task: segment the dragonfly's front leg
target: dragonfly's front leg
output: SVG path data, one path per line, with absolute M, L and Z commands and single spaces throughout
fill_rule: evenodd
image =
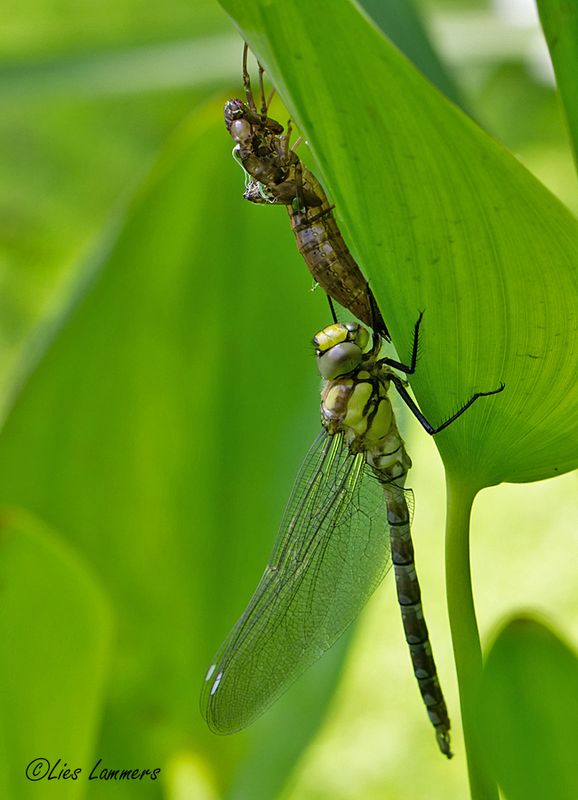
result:
M 477 399 L 499 393 L 506 387 L 502 382 L 498 388 L 487 392 L 477 392 L 455 413 L 436 428 L 428 421 L 408 392 L 406 383 L 392 373 L 389 378 L 396 388 L 404 402 L 422 426 L 430 435 L 434 435 L 445 429 L 462 415 Z M 380 359 L 378 363 L 401 371 L 409 375 L 414 374 L 416 367 L 419 342 L 419 332 L 424 313 L 424 311 L 420 311 L 418 318 L 415 324 L 411 360 L 410 365 L 406 365 L 393 359 L 387 358 Z
M 403 372 L 409 375 L 414 374 L 417 360 L 419 336 L 419 331 L 424 313 L 424 311 L 420 311 L 419 315 L 414 327 L 414 332 L 410 365 L 406 365 L 393 359 L 388 358 L 384 358 L 379 361 L 379 364 L 383 364 Z
M 440 425 L 435 427 L 428 421 L 408 392 L 402 380 L 398 376 L 391 374 L 390 379 L 395 386 L 399 394 L 418 421 L 422 426 L 430 435 L 434 435 L 440 432 L 446 428 L 461 416 L 475 401 L 481 397 L 491 396 L 500 392 L 506 387 L 502 382 L 498 388 L 487 392 L 477 392 L 454 414 Z

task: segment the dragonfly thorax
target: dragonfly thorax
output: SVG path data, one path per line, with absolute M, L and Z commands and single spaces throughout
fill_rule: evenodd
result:
M 330 434 L 343 433 L 352 452 L 380 450 L 385 439 L 391 434 L 398 436 L 389 399 L 381 382 L 367 373 L 363 374 L 358 370 L 349 376 L 327 381 L 322 391 L 321 411 L 322 423 Z
M 367 353 L 363 353 L 370 337 L 365 329 L 357 323 L 338 324 L 327 327 L 314 338 L 318 367 L 325 380 L 321 400 L 321 416 L 322 424 L 330 435 L 342 433 L 352 454 L 364 452 L 367 463 L 377 471 L 381 480 L 387 481 L 402 478 L 411 465 L 398 431 L 388 394 L 391 372 L 387 366 L 378 362 L 375 348 Z

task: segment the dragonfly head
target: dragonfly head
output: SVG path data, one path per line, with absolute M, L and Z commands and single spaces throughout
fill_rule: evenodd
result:
M 333 380 L 339 376 L 350 373 L 360 365 L 363 359 L 363 352 L 369 341 L 369 335 L 366 329 L 357 323 L 335 323 L 325 328 L 314 337 L 313 342 L 316 349 L 317 364 L 322 377 L 328 380 Z

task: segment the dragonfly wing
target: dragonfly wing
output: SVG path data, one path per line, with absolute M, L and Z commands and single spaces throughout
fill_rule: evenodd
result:
M 351 455 L 341 433 L 330 437 L 324 430 L 310 450 L 300 470 L 282 521 L 271 559 L 247 608 L 223 644 L 207 674 L 201 700 L 204 715 L 212 730 L 219 733 L 232 733 L 246 726 L 258 716 L 309 666 L 327 650 L 354 619 L 383 577 L 389 565 L 389 530 L 383 489 L 366 465 L 362 454 Z

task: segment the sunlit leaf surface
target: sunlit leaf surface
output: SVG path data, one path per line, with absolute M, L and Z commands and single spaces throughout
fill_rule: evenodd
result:
M 435 51 L 429 39 L 421 16 L 414 0 L 389 0 L 386 4 L 380 0 L 362 0 L 359 4 L 389 39 L 445 94 L 461 106 L 460 92 L 451 75 L 444 65 L 440 54 Z

